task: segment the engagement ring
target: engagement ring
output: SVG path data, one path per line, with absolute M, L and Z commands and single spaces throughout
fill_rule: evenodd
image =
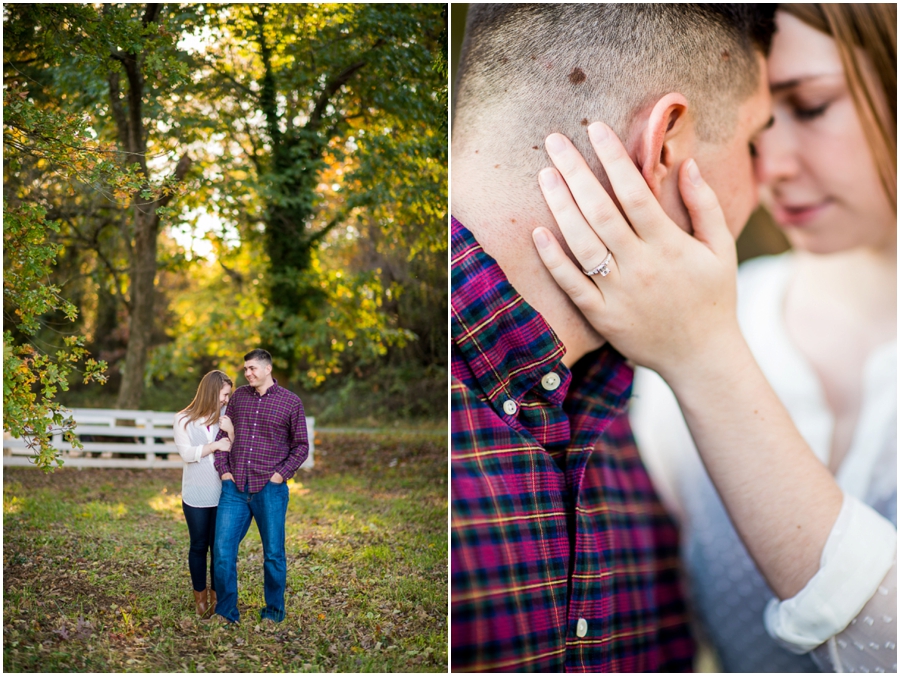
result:
M 598 274 L 602 277 L 604 277 L 608 275 L 610 271 L 608 264 L 612 258 L 612 253 L 609 251 L 607 255 L 604 259 L 597 267 L 589 271 L 582 271 L 585 275 L 592 277 Z

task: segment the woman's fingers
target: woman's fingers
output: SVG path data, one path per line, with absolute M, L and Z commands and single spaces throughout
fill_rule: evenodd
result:
M 595 151 L 602 164 L 612 186 L 615 195 L 637 235 L 644 240 L 659 231 L 660 227 L 672 227 L 671 219 L 665 213 L 623 145 L 614 132 L 602 122 L 595 122 L 588 127 L 588 134 Z
M 583 216 L 581 221 L 587 223 L 596 235 L 601 238 L 605 245 L 617 254 L 635 240 L 635 235 L 613 200 L 599 181 L 575 146 L 562 134 L 554 133 L 546 138 L 545 147 L 552 161 L 564 180 L 563 189 L 567 186 L 568 197 L 574 208 L 578 209 Z M 570 237 L 575 234 L 563 229 L 563 233 L 569 246 L 574 252 L 576 243 Z M 554 185 L 544 185 L 543 177 L 550 176 L 545 169 L 541 175 L 543 190 L 547 198 L 549 188 L 556 189 Z M 557 221 L 561 228 L 565 225 L 558 217 Z
M 546 168 L 539 173 L 539 181 L 542 192 L 570 250 L 585 270 L 590 270 L 601 264 L 609 252 L 606 246 L 586 221 L 582 213 L 556 169 Z
M 596 327 L 595 318 L 599 316 L 605 308 L 604 298 L 601 289 L 577 267 L 565 253 L 556 238 L 546 228 L 540 227 L 533 231 L 533 241 L 544 264 L 558 285 L 569 297 L 579 309 Z M 614 267 L 611 260 L 610 268 Z
M 728 227 L 717 197 L 712 189 L 703 179 L 695 161 L 691 158 L 682 164 L 679 177 L 679 188 L 685 205 L 691 218 L 695 238 L 704 243 L 719 256 L 728 253 L 734 256 L 735 241 Z

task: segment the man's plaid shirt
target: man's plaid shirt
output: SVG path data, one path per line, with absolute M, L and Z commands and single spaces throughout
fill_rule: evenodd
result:
M 560 362 L 565 349 L 545 322 L 512 287 L 501 270 L 460 223 L 453 218 L 451 251 L 452 287 L 452 438 L 451 667 L 453 671 L 688 671 L 692 668 L 693 644 L 689 635 L 678 569 L 677 534 L 655 494 L 638 454 L 624 412 L 630 393 L 633 371 L 609 345 L 581 359 L 571 372 Z
M 309 444 L 304 409 L 299 396 L 274 382 L 262 396 L 250 385 L 241 386 L 234 391 L 226 408 L 226 415 L 231 419 L 234 426 L 234 442 L 229 452 L 216 451 L 214 464 L 219 476 L 228 473 L 233 475 L 236 488 L 242 492 L 249 486 L 249 493 L 260 492 L 277 471 L 285 481 L 292 477 L 309 455 Z M 217 436 L 218 440 L 228 435 L 221 429 Z

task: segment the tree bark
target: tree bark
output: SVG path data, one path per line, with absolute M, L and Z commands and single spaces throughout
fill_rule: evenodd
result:
M 116 406 L 121 409 L 139 409 L 144 389 L 144 375 L 154 322 L 155 284 L 157 269 L 157 242 L 160 220 L 157 211 L 171 200 L 171 193 L 159 199 L 146 200 L 138 193 L 132 200 L 133 243 L 130 248 L 130 305 L 128 342 L 120 389 Z M 116 53 L 110 56 L 122 64 L 128 83 L 127 95 L 122 98 L 119 73 L 110 74 L 109 85 L 112 114 L 117 126 L 119 143 L 130 163 L 137 162 L 145 179 L 150 183 L 146 160 L 146 131 L 144 127 L 142 104 L 144 84 L 141 68 L 143 53 Z M 161 5 L 148 3 L 142 20 L 145 25 L 158 20 Z M 191 166 L 191 159 L 185 154 L 179 161 L 175 171 L 175 180 L 182 180 Z

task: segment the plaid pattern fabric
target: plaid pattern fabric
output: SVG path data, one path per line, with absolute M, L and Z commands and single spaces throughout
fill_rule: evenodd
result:
M 308 456 L 309 448 L 304 410 L 300 398 L 292 392 L 274 383 L 261 397 L 253 386 L 246 385 L 238 388 L 233 392 L 225 413 L 233 421 L 235 436 L 230 452 L 215 452 L 215 467 L 220 477 L 226 473 L 232 473 L 237 489 L 242 491 L 249 481 L 249 493 L 260 492 L 276 471 L 286 480 L 293 476 Z M 225 431 L 220 431 L 217 440 L 226 436 Z
M 452 294 L 451 485 L 451 667 L 453 671 L 690 671 L 694 646 L 689 634 L 678 569 L 677 532 L 659 502 L 639 458 L 624 411 L 631 391 L 632 371 L 616 351 L 607 346 L 579 361 L 571 372 L 560 361 L 565 349 L 545 322 L 510 285 L 502 271 L 461 224 L 453 218 L 451 254 Z

